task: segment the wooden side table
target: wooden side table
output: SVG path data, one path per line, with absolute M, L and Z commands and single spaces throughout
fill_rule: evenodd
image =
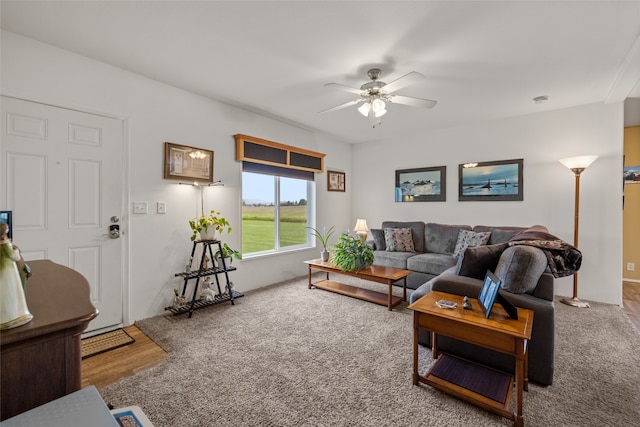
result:
M 462 309 L 463 297 L 441 292 L 430 292 L 407 308 L 414 311 L 414 350 L 413 384 L 424 383 L 464 400 L 514 421 L 514 425 L 520 427 L 524 425 L 522 410 L 523 391 L 528 389 L 527 367 L 528 344 L 531 334 L 534 312 L 528 309 L 518 308 L 518 320 L 510 319 L 501 306 L 495 305 L 488 320 L 484 315 L 476 299 L 470 299 L 473 310 Z M 437 334 L 439 334 L 515 356 L 515 376 L 446 354 L 439 354 L 437 347 Z M 421 327 L 432 332 L 432 354 L 436 361 L 424 377 L 418 374 L 418 331 Z M 442 299 L 457 302 L 457 308 L 453 309 L 439 308 L 435 303 Z M 513 385 L 515 384 L 515 408 L 510 410 Z
M 91 302 L 89 285 L 86 279 L 76 271 L 48 260 L 28 261 L 32 271 L 32 277 L 28 279 L 25 288 L 25 296 L 29 310 L 34 317 L 32 321 L 24 325 L 0 332 L 0 344 L 1 352 L 0 363 L 1 387 L 0 420 L 4 420 L 75 391 L 81 389 L 81 334 L 98 312 Z

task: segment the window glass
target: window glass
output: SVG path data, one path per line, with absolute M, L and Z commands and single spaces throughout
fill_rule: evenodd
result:
M 248 172 L 242 172 L 242 255 L 276 252 L 280 250 L 289 250 L 297 246 L 302 247 L 310 246 L 307 227 L 309 221 L 311 205 L 309 200 L 314 182 L 298 179 Z

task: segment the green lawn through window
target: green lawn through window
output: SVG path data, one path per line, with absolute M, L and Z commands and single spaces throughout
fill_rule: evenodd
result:
M 274 207 L 242 206 L 242 225 L 243 229 L 242 252 L 244 254 L 271 250 L 275 249 L 274 211 Z M 284 247 L 303 244 L 307 242 L 307 229 L 306 206 L 281 206 L 280 231 L 280 247 Z

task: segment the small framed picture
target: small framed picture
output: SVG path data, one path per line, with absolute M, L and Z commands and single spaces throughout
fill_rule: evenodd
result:
M 484 281 L 483 287 L 478 298 L 478 302 L 484 313 L 486 318 L 489 318 L 490 313 L 493 306 L 500 287 L 501 282 L 494 274 L 489 271 L 487 271 Z
M 165 142 L 164 159 L 164 178 L 167 179 L 190 182 L 213 183 L 213 166 L 214 152 L 210 150 L 176 144 L 169 142 Z
M 331 191 L 346 192 L 346 175 L 344 172 L 332 171 L 327 171 L 327 190 Z
M 624 175 L 624 183 L 627 184 L 640 184 L 640 166 L 626 166 L 623 171 Z
M 8 228 L 7 237 L 12 240 L 12 211 L 0 211 L 0 223 L 4 223 L 8 224 Z

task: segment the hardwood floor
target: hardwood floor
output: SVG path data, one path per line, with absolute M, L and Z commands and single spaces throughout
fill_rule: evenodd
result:
M 82 387 L 93 385 L 100 388 L 158 364 L 166 358 L 167 352 L 156 344 L 134 325 L 123 329 L 137 341 L 133 344 L 82 360 Z M 635 328 L 640 335 L 640 283 L 624 281 L 623 286 L 623 306 Z
M 631 321 L 634 325 L 637 331 L 640 333 L 640 283 L 624 281 L 623 284 L 623 305 Z
M 100 388 L 110 384 L 156 365 L 166 358 L 167 352 L 148 337 L 136 326 L 132 325 L 123 329 L 135 339 L 134 343 L 82 360 L 82 388 L 91 385 Z

